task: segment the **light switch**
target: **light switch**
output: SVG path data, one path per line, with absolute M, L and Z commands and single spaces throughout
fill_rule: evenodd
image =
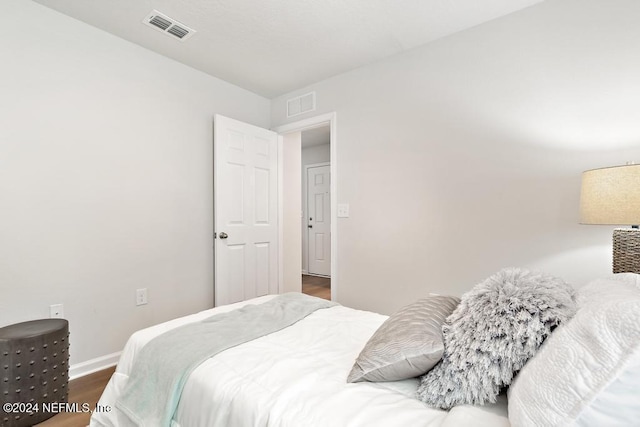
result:
M 338 218 L 348 218 L 349 216 L 349 204 L 338 204 L 337 207 L 337 214 Z

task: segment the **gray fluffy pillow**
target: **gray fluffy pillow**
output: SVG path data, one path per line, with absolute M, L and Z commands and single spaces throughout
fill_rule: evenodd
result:
M 561 279 L 520 269 L 511 268 L 502 270 L 487 279 L 462 296 L 460 304 L 443 325 L 444 346 L 445 350 L 442 361 L 422 377 L 416 396 L 429 405 L 445 409 L 461 404 L 482 404 L 495 401 L 502 387 L 509 385 L 515 375 L 534 354 L 555 326 L 570 319 L 575 312 L 574 289 Z

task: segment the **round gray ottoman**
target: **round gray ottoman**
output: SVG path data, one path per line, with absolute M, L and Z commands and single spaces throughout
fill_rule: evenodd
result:
M 4 427 L 15 427 L 32 426 L 57 414 L 47 411 L 53 402 L 66 403 L 68 396 L 68 376 L 69 342 L 68 321 L 63 319 L 44 319 L 15 324 L 0 328 L 0 396 L 2 404 L 0 411 L 0 425 Z

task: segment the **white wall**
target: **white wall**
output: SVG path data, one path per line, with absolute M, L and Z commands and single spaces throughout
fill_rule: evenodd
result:
M 330 144 L 324 144 L 308 147 L 304 147 L 301 154 L 302 158 L 302 165 L 301 169 L 302 179 L 302 200 L 303 221 L 301 221 L 302 245 L 302 269 L 304 273 L 308 270 L 308 233 L 307 225 L 308 221 L 307 202 L 307 179 L 305 166 L 313 164 L 321 163 L 330 161 Z
M 553 0 L 444 39 L 393 58 L 349 72 L 272 100 L 272 125 L 286 124 L 285 99 L 312 90 L 317 91 L 318 110 L 308 116 L 337 111 L 338 203 L 350 203 L 350 219 L 339 219 L 338 266 L 340 303 L 387 313 L 429 292 L 460 294 L 503 266 L 531 267 L 564 277 L 578 286 L 590 279 L 610 273 L 612 227 L 578 225 L 580 173 L 587 169 L 640 160 L 640 54 L 639 2 L 632 0 Z
M 283 267 L 283 292 L 302 292 L 301 274 L 302 250 L 300 243 L 301 239 L 301 181 L 300 177 L 301 163 L 301 132 L 296 132 L 283 135 L 283 165 L 282 169 L 283 177 Z
M 71 332 L 71 362 L 75 364 L 121 350 L 127 337 L 137 329 L 212 306 L 213 293 L 212 124 L 215 112 L 264 127 L 269 126 L 269 101 L 29 1 L 2 0 L 0 10 L 4 22 L 0 29 L 0 196 L 0 326 L 20 321 L 49 317 L 49 304 L 63 303 Z M 134 289 L 148 287 L 149 305 L 138 307 L 134 306 Z

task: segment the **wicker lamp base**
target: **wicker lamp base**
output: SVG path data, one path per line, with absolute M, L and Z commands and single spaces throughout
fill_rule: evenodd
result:
M 622 273 L 627 272 L 636 273 L 640 273 L 640 229 L 635 228 L 627 229 L 618 228 L 613 231 L 613 273 Z

